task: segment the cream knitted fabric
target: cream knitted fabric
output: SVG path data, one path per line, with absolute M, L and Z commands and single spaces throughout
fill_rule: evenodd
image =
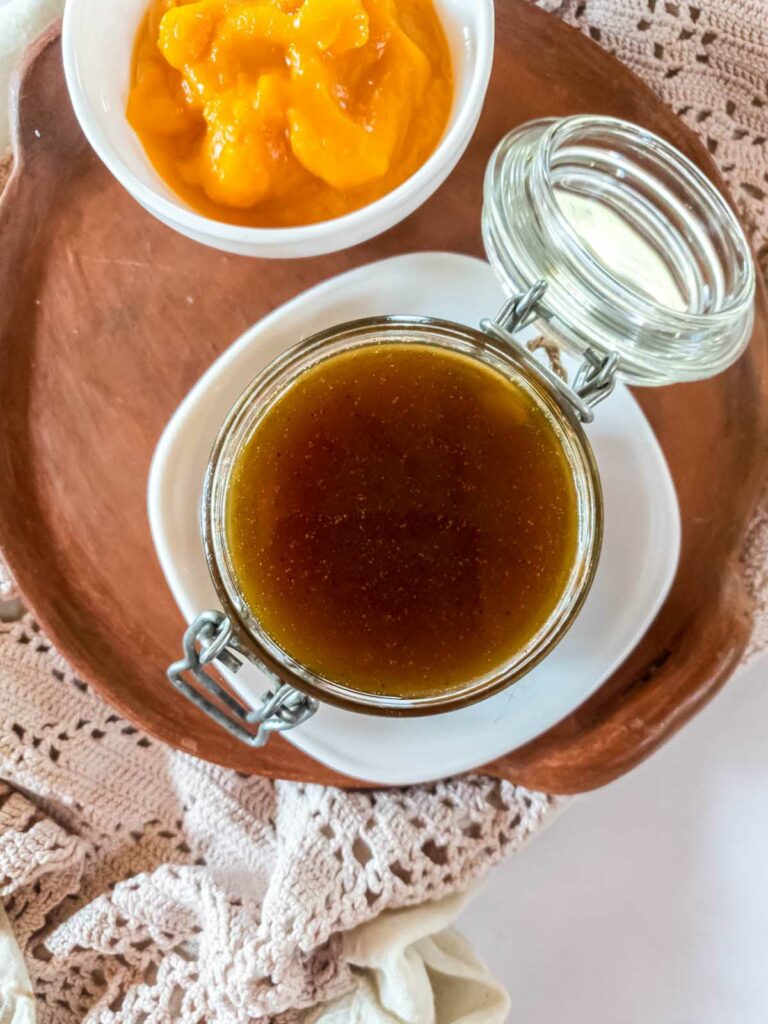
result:
M 516 849 L 553 809 L 552 799 L 492 780 L 471 778 L 400 791 L 346 793 L 332 789 L 248 778 L 207 764 L 159 745 L 121 719 L 66 668 L 28 617 L 18 623 L 0 626 L 0 776 L 11 784 L 0 784 L 0 895 L 26 957 L 42 1022 L 175 1021 L 233 1024 L 311 1005 L 351 988 L 355 979 L 341 955 L 341 933 L 389 908 L 406 906 L 465 887 L 507 851 Z
M 343 955 L 342 933 L 381 912 L 462 889 L 508 851 L 516 849 L 554 811 L 553 799 L 488 779 L 470 778 L 398 791 L 355 793 L 249 778 L 205 764 L 161 746 L 118 717 L 57 657 L 29 617 L 13 625 L 0 625 L 0 889 L 0 896 L 23 949 L 42 1023 L 123 1021 L 132 1024 L 231 1024 L 262 1019 L 287 1024 L 298 1019 L 297 1010 L 349 990 L 355 979 Z M 746 0 L 701 0 L 697 5 L 654 0 L 547 0 L 543 4 L 597 39 L 642 75 L 700 133 L 725 172 L 759 250 L 764 253 L 767 234 L 765 140 L 768 135 L 768 21 L 763 3 Z M 756 519 L 747 553 L 749 576 L 759 603 L 768 589 L 768 516 Z M 756 646 L 768 642 L 768 616 L 763 605 L 757 620 Z

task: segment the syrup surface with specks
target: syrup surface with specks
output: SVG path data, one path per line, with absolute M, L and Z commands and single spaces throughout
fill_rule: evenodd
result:
M 356 690 L 406 698 L 446 692 L 502 667 L 534 637 L 560 600 L 576 558 L 578 527 L 576 491 L 569 462 L 550 416 L 523 386 L 469 356 L 422 344 L 392 343 L 364 347 L 327 358 L 302 374 L 265 413 L 237 457 L 230 480 L 226 511 L 227 543 L 238 584 L 262 627 L 286 653 L 322 676 Z

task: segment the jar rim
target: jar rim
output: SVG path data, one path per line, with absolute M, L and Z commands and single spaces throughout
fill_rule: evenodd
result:
M 297 344 L 268 365 L 244 391 L 219 432 L 207 468 L 201 507 L 201 527 L 206 558 L 215 590 L 239 640 L 268 675 L 318 699 L 350 710 L 379 715 L 429 715 L 464 707 L 508 687 L 537 664 L 567 632 L 586 598 L 594 577 L 602 541 L 603 506 L 599 475 L 592 450 L 579 422 L 536 375 L 480 330 L 428 317 L 383 316 L 354 321 L 325 330 Z M 290 656 L 261 627 L 240 588 L 228 552 L 225 523 L 226 495 L 233 461 L 260 420 L 292 383 L 318 362 L 366 344 L 395 343 L 426 344 L 463 345 L 458 349 L 524 382 L 554 424 L 573 475 L 579 503 L 579 532 L 576 557 L 560 601 L 530 643 L 517 655 L 485 675 L 453 689 L 417 697 L 395 697 L 358 690 L 324 678 Z

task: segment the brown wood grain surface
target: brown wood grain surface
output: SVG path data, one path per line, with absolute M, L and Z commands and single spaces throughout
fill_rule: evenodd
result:
M 83 139 L 69 105 L 56 36 L 41 42 L 30 58 L 20 87 L 15 168 L 0 202 L 0 548 L 27 602 L 62 654 L 119 712 L 162 740 L 201 757 L 248 772 L 347 785 L 348 781 L 276 737 L 260 752 L 239 745 L 173 691 L 164 678 L 166 665 L 177 656 L 183 624 L 154 555 L 145 509 L 146 484 L 151 455 L 168 418 L 199 375 L 246 327 L 305 288 L 353 266 L 405 251 L 438 249 L 481 255 L 479 224 L 484 166 L 497 140 L 512 127 L 532 117 L 589 112 L 627 117 L 669 138 L 719 182 L 704 147 L 641 82 L 593 43 L 522 0 L 497 2 L 497 49 L 490 91 L 476 136 L 458 168 L 433 198 L 399 227 L 360 247 L 327 257 L 294 262 L 258 261 L 224 255 L 181 238 L 143 212 L 102 167 Z M 740 544 L 761 487 L 766 465 L 766 303 L 759 290 L 757 324 L 750 350 L 734 368 L 708 383 L 636 392 L 664 448 L 678 491 L 683 523 L 683 553 L 672 591 L 652 627 L 627 661 L 590 700 L 551 731 L 483 769 L 539 789 L 570 793 L 601 785 L 630 769 L 665 741 L 717 691 L 739 661 L 751 621 L 738 558 Z

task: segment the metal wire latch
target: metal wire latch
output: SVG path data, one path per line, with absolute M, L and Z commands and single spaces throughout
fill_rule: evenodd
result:
M 247 660 L 267 674 L 272 675 L 237 640 L 231 623 L 222 612 L 206 611 L 197 616 L 185 632 L 183 640 L 184 658 L 169 667 L 167 673 L 169 680 L 177 690 L 234 737 L 256 749 L 264 746 L 272 733 L 287 731 L 303 723 L 317 711 L 319 702 L 275 678 L 277 686 L 266 694 L 255 708 L 246 706 L 224 689 L 205 667 L 217 660 L 232 672 L 237 672 Z M 192 686 L 187 680 L 188 673 L 197 682 L 204 692 Z
M 528 326 L 536 319 L 550 319 L 547 310 L 540 304 L 548 284 L 542 278 L 524 292 L 509 298 L 493 319 L 483 319 L 480 325 L 482 330 L 507 347 L 513 347 L 517 357 L 527 367 L 543 377 L 550 386 L 570 404 L 582 422 L 589 423 L 594 420 L 593 408 L 613 391 L 619 359 L 617 351 L 602 357 L 589 348 L 584 353 L 584 361 L 577 372 L 572 387 L 542 363 L 523 345 L 514 336 L 514 332 Z

